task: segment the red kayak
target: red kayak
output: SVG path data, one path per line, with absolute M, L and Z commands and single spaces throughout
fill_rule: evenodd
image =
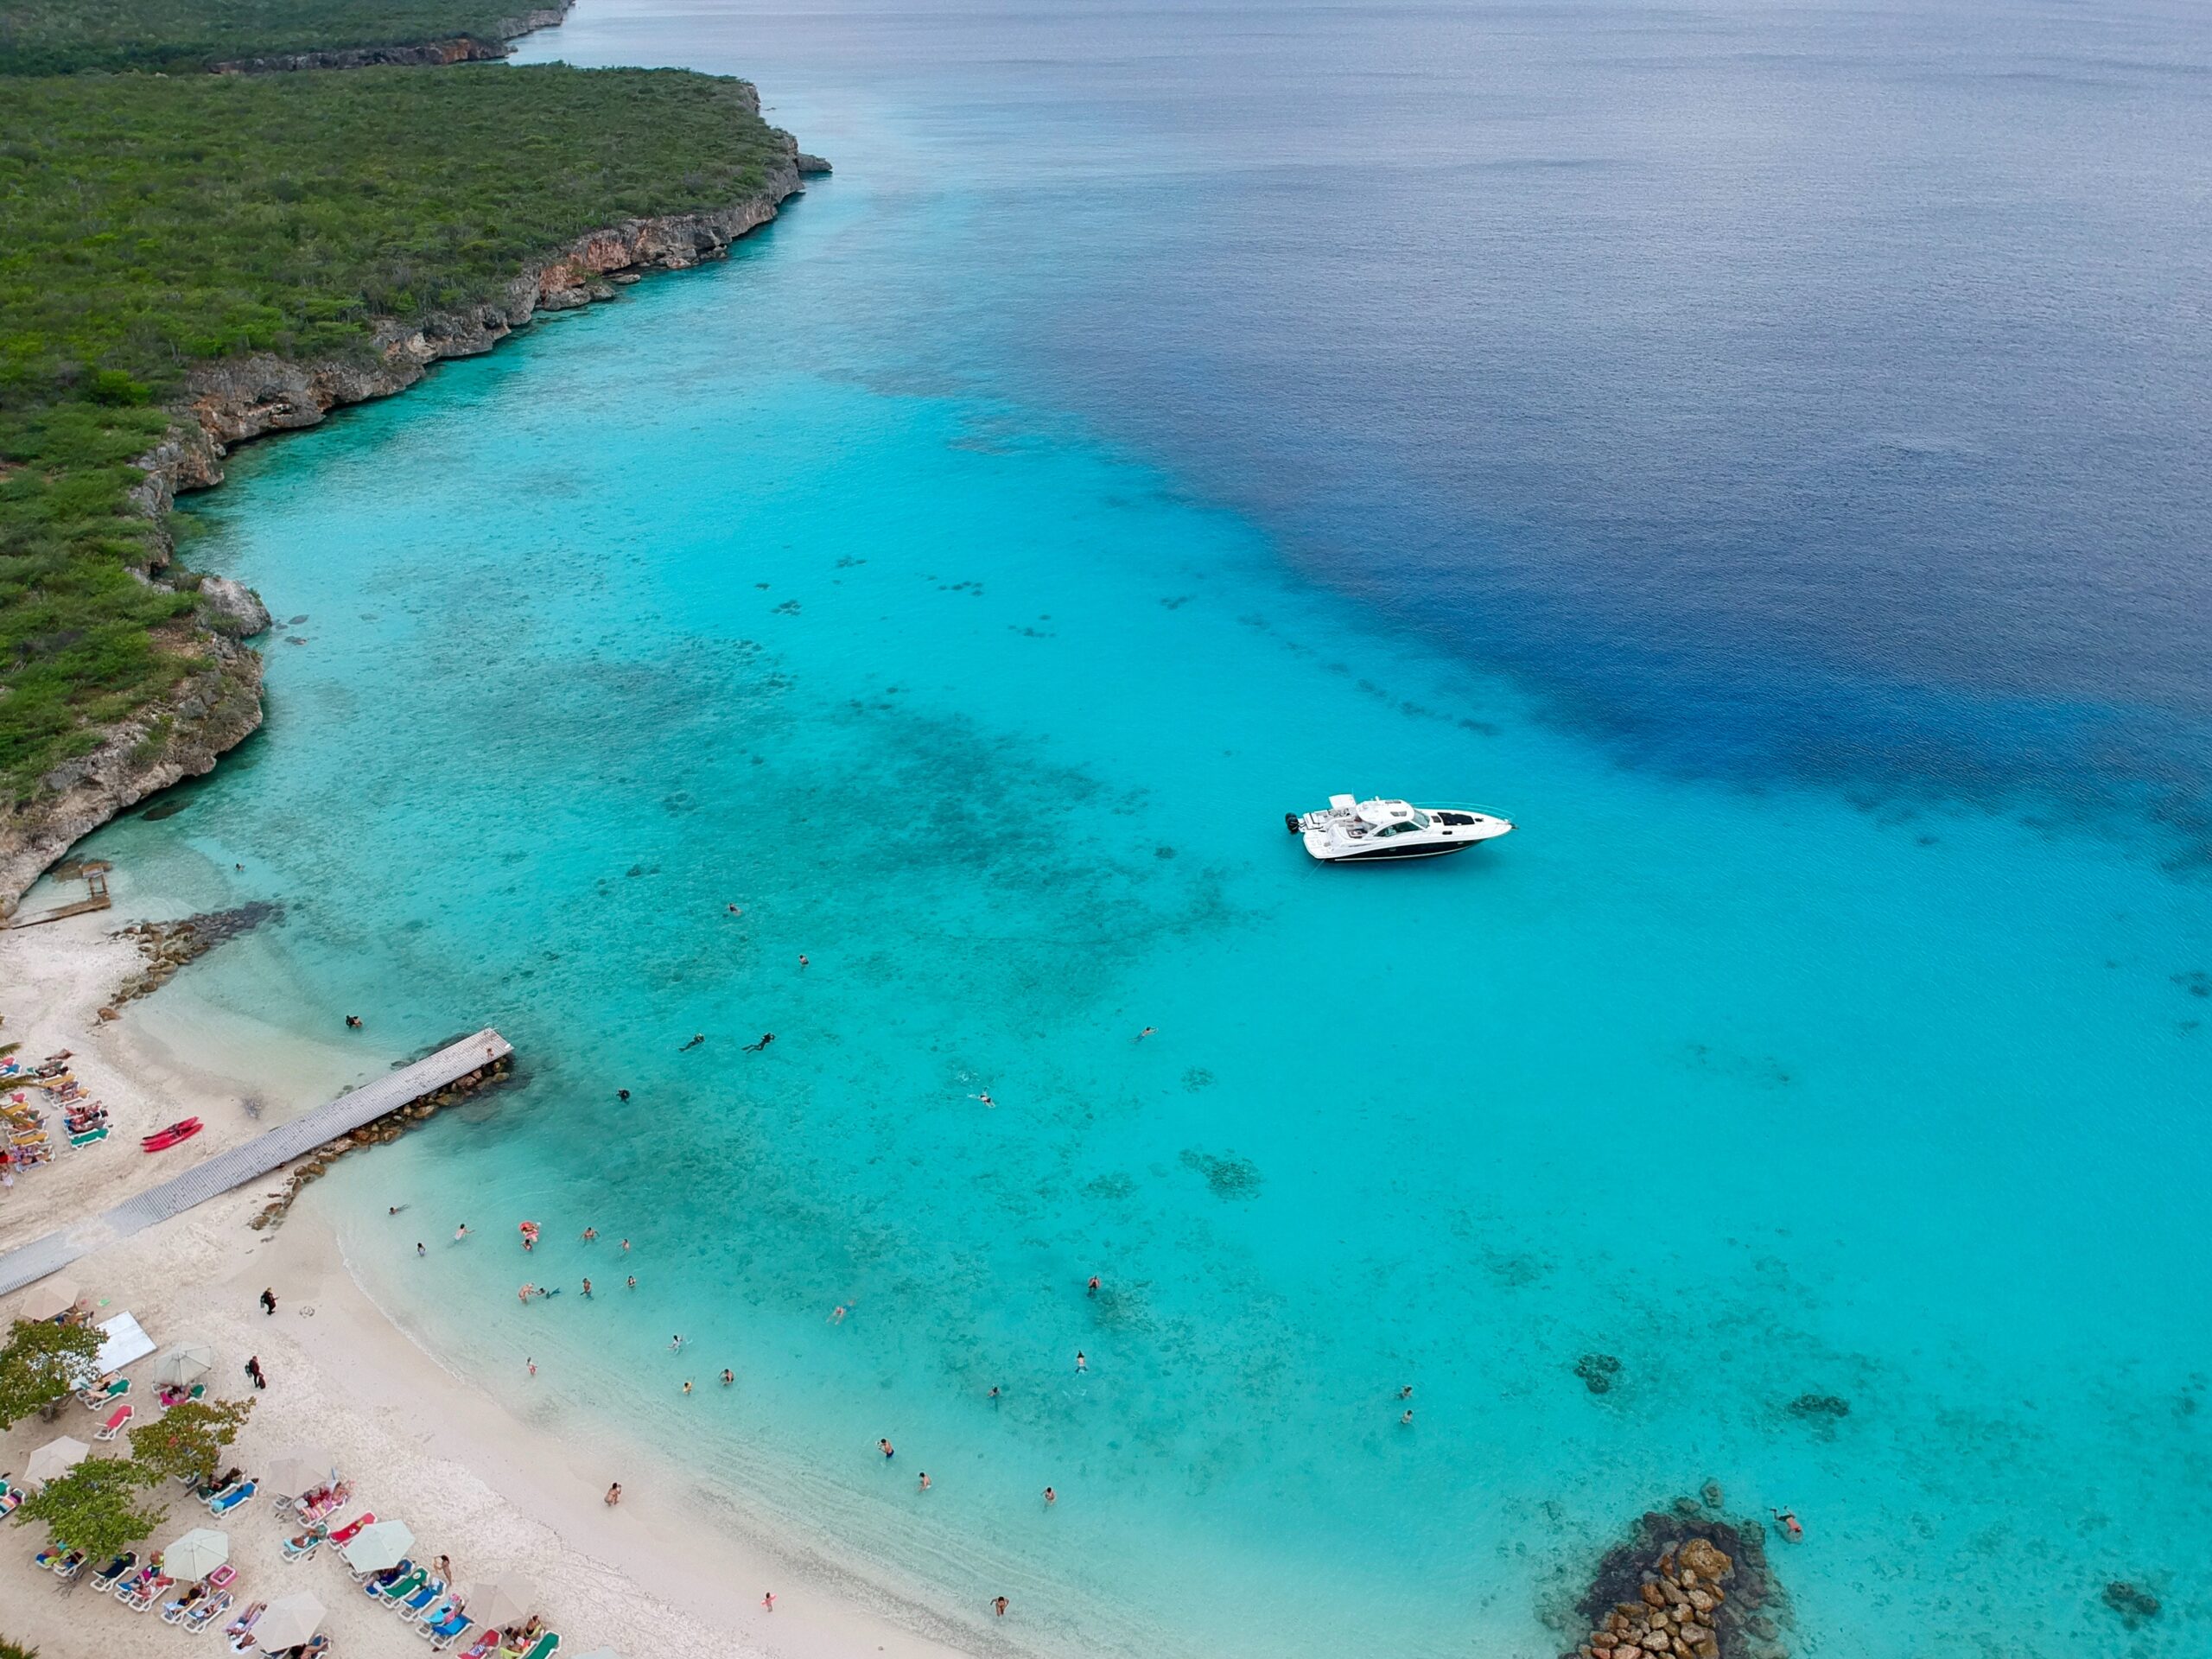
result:
M 142 1148 L 148 1153 L 158 1152 L 175 1146 L 199 1133 L 203 1126 L 200 1119 L 193 1117 L 178 1122 L 142 1139 Z

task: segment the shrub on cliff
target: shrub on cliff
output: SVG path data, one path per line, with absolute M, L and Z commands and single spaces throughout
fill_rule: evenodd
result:
M 521 13 L 531 9 L 525 0 L 10 0 L 0 35 L 0 75 L 54 74 L 89 69 L 190 69 L 253 57 L 400 45 L 467 36 L 495 43 L 518 31 Z

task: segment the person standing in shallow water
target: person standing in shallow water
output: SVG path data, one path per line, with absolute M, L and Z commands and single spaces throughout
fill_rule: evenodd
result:
M 992 1605 L 996 1617 L 1004 1618 L 1010 1604 L 1007 1598 L 1002 1594 L 994 1599 Z

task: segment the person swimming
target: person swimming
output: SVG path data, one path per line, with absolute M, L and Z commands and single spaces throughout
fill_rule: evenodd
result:
M 706 1039 L 704 1033 L 695 1033 L 694 1037 L 679 1049 L 679 1052 L 688 1052 L 703 1044 Z
M 720 1375 L 720 1381 L 722 1386 L 728 1387 L 734 1383 L 734 1372 L 726 1367 Z
M 1802 1541 L 1803 1535 L 1803 1528 L 1793 1511 L 1785 1511 L 1770 1509 L 1777 1521 L 1786 1531 L 1793 1541 Z

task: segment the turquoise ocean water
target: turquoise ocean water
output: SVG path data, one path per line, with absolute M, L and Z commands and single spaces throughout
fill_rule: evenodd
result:
M 2212 897 L 2176 854 L 2176 813 L 2131 820 L 2114 772 L 2007 794 L 1879 786 L 1880 722 L 1850 772 L 1751 765 L 1714 714 L 1715 765 L 1669 726 L 1669 765 L 1624 764 L 1624 724 L 1593 713 L 1619 654 L 1577 687 L 1497 668 L 1421 609 L 1487 578 L 1317 569 L 1313 504 L 1264 486 L 1307 429 L 1262 399 L 1237 434 L 1179 453 L 1100 363 L 1041 328 L 1160 256 L 1106 179 L 1149 178 L 1166 213 L 1185 134 L 1005 90 L 1052 80 L 1022 55 L 886 72 L 819 19 L 687 20 L 587 4 L 532 54 L 742 69 L 839 174 L 720 268 L 651 282 L 321 430 L 239 454 L 193 556 L 259 587 L 273 607 L 268 728 L 162 821 L 124 820 L 98 845 L 185 909 L 277 897 L 285 922 L 194 966 L 181 988 L 317 1034 L 352 1011 L 392 1053 L 493 1021 L 526 1057 L 527 1088 L 344 1169 L 321 1189 L 371 1286 L 458 1367 L 572 1432 L 612 1401 L 751 1504 L 970 1624 L 1002 1590 L 1021 1615 L 988 1635 L 1053 1653 L 1531 1656 L 1559 1649 L 1544 1618 L 1631 1516 L 1718 1478 L 1738 1511 L 1795 1507 L 1810 1534 L 1783 1562 L 1805 1654 L 2182 1654 L 2206 1640 L 2208 1263 L 2202 1246 Z M 1428 868 L 1325 871 L 1300 856 L 1280 817 L 1341 789 L 1480 801 L 1522 826 L 1501 844 Z M 1726 640 L 1689 632 L 1649 700 L 1694 699 Z M 1449 513 L 1417 477 L 1368 479 L 1378 512 Z M 2152 1588 L 2164 1611 L 2131 1631 L 2100 1600 L 2113 1578 Z M 1348 408 L 1313 470 L 1349 469 L 1367 440 Z M 1251 499 L 1217 481 L 1274 442 Z M 1587 1354 L 1620 1362 L 1603 1396 L 1575 1375 Z M 1211 379 L 1194 368 L 1184 412 L 1205 428 Z M 525 1312 L 512 1294 L 525 1276 L 568 1288 Z

